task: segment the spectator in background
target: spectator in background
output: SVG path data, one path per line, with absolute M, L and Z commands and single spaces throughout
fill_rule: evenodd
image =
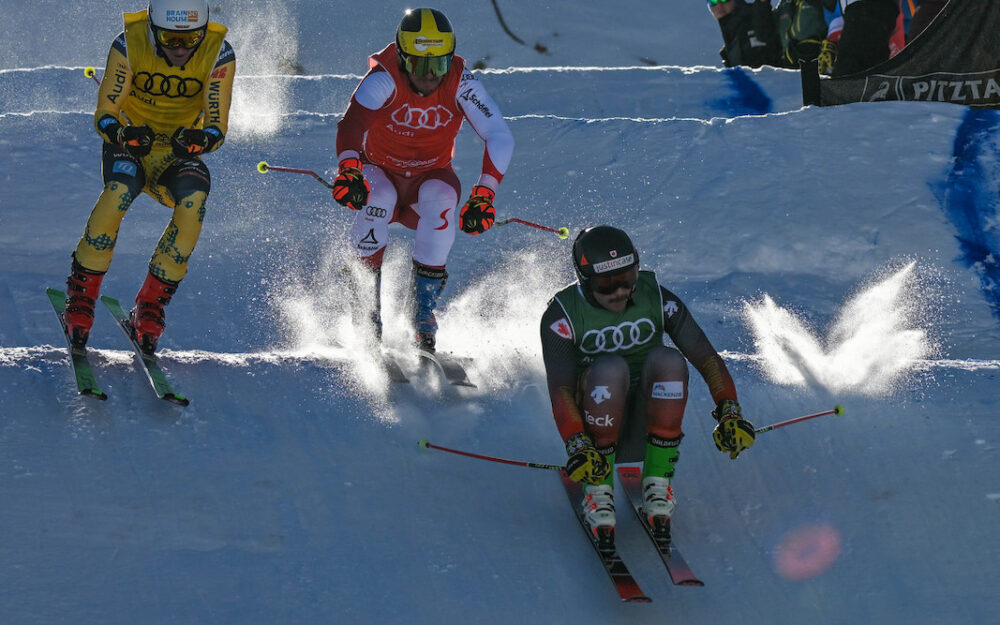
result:
M 913 14 L 905 39 L 906 43 L 922 32 L 944 7 L 949 0 L 920 0 L 918 7 L 917 0 L 708 0 L 710 11 L 719 23 L 724 43 L 720 53 L 727 68 L 742 65 L 756 68 L 765 65 L 797 69 L 799 60 L 817 59 L 820 73 L 837 76 L 862 72 L 894 56 L 904 45 L 902 17 Z
M 770 2 L 766 0 L 748 2 L 744 0 L 708 0 L 709 9 L 719 24 L 723 40 L 723 46 L 720 50 L 720 54 L 726 67 L 747 66 L 756 68 L 765 65 L 778 66 L 781 58 L 780 45 L 773 23 L 773 17 Z
M 833 72 L 834 77 L 862 72 L 890 58 L 889 42 L 896 27 L 900 12 L 899 0 L 839 0 L 844 18 L 843 30 L 838 47 L 837 57 Z
M 824 9 L 833 10 L 837 0 L 780 0 L 773 9 L 770 0 L 708 0 L 710 11 L 719 23 L 724 44 L 720 52 L 725 65 L 731 67 L 743 65 L 756 68 L 766 64 L 777 67 L 797 68 L 800 59 L 811 60 L 816 59 L 824 48 L 828 29 L 827 18 Z
M 842 32 L 844 20 L 840 8 L 839 2 L 834 2 L 832 9 L 824 5 L 824 11 L 828 26 L 826 38 L 822 43 L 820 52 L 818 58 L 818 72 L 824 75 L 831 75 L 836 61 L 837 49 Z
M 913 14 L 906 36 L 906 42 L 908 43 L 920 34 L 934 19 L 948 3 L 948 0 L 920 0 L 919 4 Z

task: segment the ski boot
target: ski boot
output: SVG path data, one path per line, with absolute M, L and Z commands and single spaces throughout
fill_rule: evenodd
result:
M 76 261 L 74 253 L 72 264 L 71 274 L 67 277 L 67 293 L 66 306 L 63 316 L 73 349 L 84 349 L 94 321 L 94 310 L 105 272 L 97 272 L 86 269 Z
M 175 293 L 179 283 L 158 278 L 149 272 L 145 281 L 137 294 L 134 307 L 129 314 L 133 337 L 143 353 L 150 355 L 154 353 L 159 339 L 165 327 L 165 314 L 164 307 L 168 304 Z
M 654 538 L 657 542 L 666 544 L 670 542 L 670 522 L 671 516 L 676 506 L 676 502 L 669 478 L 650 476 L 642 479 L 643 511 L 646 522 L 650 528 Z
M 615 512 L 613 494 L 613 486 L 604 484 L 596 485 L 586 484 L 584 488 L 584 499 L 582 503 L 585 519 L 596 541 L 600 551 L 608 553 L 615 551 Z
M 447 271 L 443 268 L 433 268 L 414 262 L 413 279 L 416 306 L 414 316 L 416 331 L 415 341 L 418 348 L 431 353 L 435 352 L 436 346 L 436 334 L 438 327 L 434 313 L 437 303 L 448 277 Z

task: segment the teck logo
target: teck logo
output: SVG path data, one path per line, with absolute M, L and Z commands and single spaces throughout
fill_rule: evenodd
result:
M 585 412 L 585 418 L 588 424 L 600 427 L 614 427 L 614 418 L 610 415 L 598 416 L 596 417 L 588 412 Z

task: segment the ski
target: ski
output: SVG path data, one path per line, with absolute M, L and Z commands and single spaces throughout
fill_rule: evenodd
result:
M 695 586 L 704 586 L 703 582 L 697 578 L 681 554 L 671 542 L 662 542 L 654 538 L 652 531 L 645 519 L 642 510 L 641 471 L 639 467 L 633 467 L 619 466 L 618 471 L 618 476 L 626 492 L 632 508 L 649 537 L 653 542 L 667 570 L 674 585 Z
M 614 584 L 622 602 L 651 602 L 650 598 L 643 594 L 641 589 L 616 551 L 605 551 L 600 548 L 597 540 L 590 531 L 584 518 L 581 504 L 583 497 L 583 490 L 581 484 L 570 479 L 565 472 L 560 472 L 562 481 L 573 509 L 580 524 L 598 555 L 605 570 Z
M 119 301 L 107 296 L 102 296 L 101 300 L 115 320 L 118 326 L 126 336 L 132 346 L 135 353 L 142 365 L 145 373 L 158 397 L 175 404 L 186 407 L 190 402 L 187 398 L 175 392 L 171 384 L 160 367 L 155 354 L 147 354 L 142 351 L 139 345 L 134 339 L 128 314 L 123 309 Z
M 473 388 L 478 388 L 475 384 L 469 380 L 467 373 L 461 363 L 455 358 L 447 354 L 439 352 L 432 352 L 422 349 L 418 349 L 418 354 L 425 362 L 430 364 L 436 368 L 445 378 L 452 385 Z
M 381 363 L 384 370 L 392 383 L 408 383 L 409 380 L 396 359 L 384 348 L 381 351 Z
M 65 292 L 49 287 L 46 292 L 56 314 L 65 337 L 71 358 L 71 362 L 78 389 L 79 394 L 106 401 L 108 397 L 98 386 L 89 360 L 87 351 L 85 347 L 77 348 L 72 345 L 63 314 L 65 310 L 66 298 Z

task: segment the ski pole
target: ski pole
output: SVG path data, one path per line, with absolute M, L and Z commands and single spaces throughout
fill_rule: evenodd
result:
M 100 81 L 96 77 L 96 71 L 94 67 L 89 66 L 84 69 L 84 75 L 92 79 L 100 87 Z
M 423 449 L 429 448 L 482 460 L 517 466 L 556 471 L 563 471 L 565 466 L 511 460 L 482 455 L 444 447 L 432 444 L 427 439 L 423 439 L 418 442 L 418 446 Z
M 567 239 L 569 235 L 569 230 L 567 227 L 555 228 L 550 227 L 524 220 L 517 218 L 509 218 L 495 223 L 494 226 L 500 226 L 512 223 L 516 223 L 535 228 L 555 233 L 560 239 Z
M 763 433 L 789 425 L 811 419 L 827 415 L 833 414 L 841 417 L 844 413 L 844 407 L 838 403 L 833 409 L 809 415 L 802 416 L 759 428 L 754 430 L 755 434 Z
M 332 189 L 333 185 L 313 171 L 312 170 L 300 169 L 269 165 L 265 160 L 258 163 L 257 168 L 258 172 L 263 174 L 271 171 L 275 171 L 293 173 L 303 174 L 311 176 L 328 188 Z

